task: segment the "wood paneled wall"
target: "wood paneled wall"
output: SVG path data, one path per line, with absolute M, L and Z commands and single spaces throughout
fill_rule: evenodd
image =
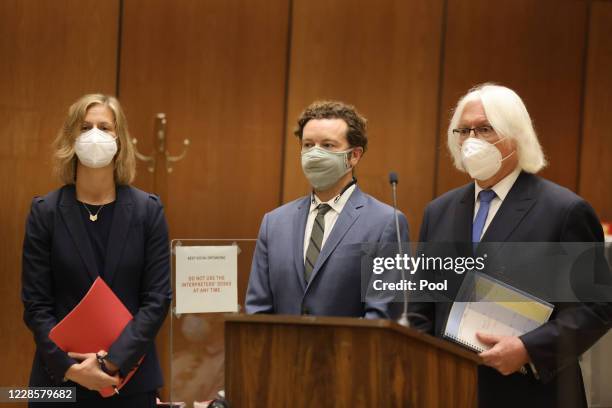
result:
M 154 178 L 141 165 L 136 185 L 148 191 L 155 191 L 162 196 L 172 238 L 252 238 L 256 236 L 261 216 L 279 203 L 284 119 L 289 16 L 289 3 L 282 0 L 271 0 L 263 2 L 216 0 L 212 1 L 186 0 L 171 2 L 164 0 L 124 2 L 119 95 L 129 119 L 131 133 L 139 139 L 138 149 L 149 156 L 154 148 L 154 115 L 163 111 L 167 118 L 167 148 L 170 155 L 178 155 L 183 148 L 182 141 L 187 137 L 191 142 L 185 159 L 172 165 L 172 174 L 166 173 L 164 164 L 158 166 Z M 167 321 L 157 339 L 158 350 L 167 374 L 169 370 L 168 336 L 169 329 Z M 207 395 L 198 395 L 185 386 L 173 388 L 175 397 L 186 400 L 213 398 L 218 390 L 210 385 L 199 390 L 215 389 Z M 186 351 L 189 346 L 177 319 L 173 332 L 174 350 Z M 241 267 L 239 276 L 241 299 L 246 291 L 249 269 Z M 177 366 L 173 375 L 178 385 L 190 373 Z M 213 348 L 223 350 L 223 335 L 206 340 L 214 343 Z M 216 334 L 224 328 L 218 319 L 207 322 Z M 192 356 L 206 362 L 206 355 L 200 347 Z M 219 373 L 212 373 L 211 382 L 217 377 Z M 163 397 L 168 398 L 167 386 Z
M 184 0 L 173 2 L 162 0 L 131 0 L 124 3 L 121 70 L 119 94 L 128 116 L 131 132 L 144 142 L 137 147 L 145 155 L 152 151 L 154 114 L 165 111 L 168 119 L 168 153 L 175 155 L 182 151 L 184 137 L 191 141 L 186 158 L 174 165 L 166 186 L 165 203 L 172 236 L 179 238 L 255 238 L 262 214 L 279 204 L 285 97 L 285 85 L 288 39 L 289 3 L 283 0 L 264 1 Z M 148 190 L 156 189 L 146 176 L 136 184 Z
M 7 0 L 0 2 L 0 195 L 0 269 L 2 275 L 0 289 L 0 346 L 4 369 L 0 371 L 0 386 L 22 386 L 27 384 L 34 350 L 33 337 L 22 321 L 21 284 L 21 253 L 25 222 L 34 195 L 43 195 L 57 186 L 57 182 L 51 175 L 51 144 L 66 115 L 68 106 L 83 94 L 99 91 L 112 94 L 115 90 L 119 1 L 73 0 L 65 1 Z
M 383 201 L 390 202 L 391 193 L 388 182 L 389 171 L 396 171 L 400 178 L 398 201 L 411 222 L 412 232 L 415 237 L 424 206 L 432 197 L 435 170 L 438 84 L 443 13 L 443 0 L 409 2 L 399 1 L 340 0 L 332 2 L 324 0 L 296 0 L 293 4 L 292 33 L 288 106 L 283 187 L 283 201 L 286 202 L 309 193 L 309 187 L 301 169 L 299 142 L 292 132 L 299 114 L 309 104 L 316 99 L 337 99 L 353 104 L 368 120 L 369 148 L 357 169 L 356 175 L 363 189 Z
M 573 190 L 577 187 L 579 146 L 581 115 L 581 101 L 584 72 L 584 60 L 588 2 L 580 1 L 534 0 L 504 0 L 500 1 L 476 0 L 448 0 L 445 52 L 442 82 L 440 154 L 436 184 L 436 195 L 466 183 L 469 177 L 454 169 L 446 149 L 446 133 L 451 113 L 459 98 L 475 85 L 486 82 L 494 82 L 513 88 L 524 101 L 535 125 L 536 131 L 550 164 L 541 174 L 546 177 Z
M 579 174 L 579 193 L 592 204 L 602 220 L 612 221 L 612 66 L 612 2 L 597 1 L 592 4 L 590 12 L 590 25 L 587 58 L 583 128 Z
M 355 105 L 369 120 L 370 147 L 356 173 L 364 190 L 383 201 L 391 202 L 386 176 L 392 169 L 400 174 L 399 208 L 408 215 L 413 239 L 417 236 L 423 208 L 430 199 L 468 180 L 452 168 L 444 145 L 449 113 L 459 97 L 478 82 L 493 81 L 513 87 L 526 101 L 550 164 L 543 175 L 584 195 L 604 219 L 612 220 L 612 129 L 607 120 L 612 109 L 612 2 L 600 0 L 420 0 L 333 0 L 183 0 L 172 2 L 154 0 L 76 1 L 7 0 L 0 2 L 0 140 L 0 193 L 5 199 L 0 206 L 0 265 L 4 274 L 0 294 L 2 312 L 0 345 L 7 355 L 0 385 L 26 384 L 33 347 L 31 336 L 21 321 L 20 262 L 23 228 L 31 197 L 49 191 L 57 185 L 50 173 L 50 144 L 70 103 L 82 94 L 95 91 L 118 93 L 126 110 L 132 135 L 139 139 L 138 149 L 147 155 L 154 147 L 154 115 L 164 111 L 168 118 L 168 151 L 177 155 L 185 137 L 192 140 L 186 159 L 174 165 L 174 173 L 153 177 L 140 165 L 136 186 L 163 194 L 172 238 L 254 238 L 264 212 L 309 191 L 299 165 L 299 147 L 291 131 L 301 110 L 316 98 L 340 99 Z

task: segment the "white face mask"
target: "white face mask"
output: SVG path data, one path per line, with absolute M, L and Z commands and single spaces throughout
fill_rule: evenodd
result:
M 100 168 L 108 165 L 113 159 L 117 151 L 116 137 L 95 127 L 77 137 L 75 144 L 75 150 L 78 158 L 83 165 L 92 168 Z
M 480 180 L 486 180 L 494 176 L 500 169 L 503 161 L 512 155 L 514 151 L 503 159 L 500 151 L 494 146 L 503 140 L 503 138 L 492 144 L 477 138 L 471 137 L 464 141 L 461 147 L 461 153 L 463 165 L 473 179 Z
M 353 149 L 340 152 L 332 152 L 319 147 L 314 147 L 302 151 L 301 160 L 303 172 L 316 191 L 323 191 L 329 188 L 339 180 L 344 175 L 351 170 L 351 165 L 348 158 Z

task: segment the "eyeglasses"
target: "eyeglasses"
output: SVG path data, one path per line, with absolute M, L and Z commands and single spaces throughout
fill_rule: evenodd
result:
M 497 137 L 497 134 L 492 126 L 484 125 L 486 126 L 481 126 L 473 128 L 463 128 L 453 129 L 452 132 L 456 135 L 458 135 L 461 139 L 465 139 L 469 137 L 473 130 L 475 137 L 480 138 L 486 140 L 491 140 Z

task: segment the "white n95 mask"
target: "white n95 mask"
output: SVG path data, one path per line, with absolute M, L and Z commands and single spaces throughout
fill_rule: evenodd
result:
M 90 130 L 78 136 L 75 143 L 75 150 L 78 158 L 83 165 L 92 168 L 99 168 L 107 166 L 113 159 L 117 151 L 117 144 L 114 136 L 94 127 Z
M 316 146 L 309 149 L 302 150 L 301 161 L 303 172 L 315 190 L 320 191 L 326 190 L 338 181 L 344 175 L 352 169 L 348 157 L 353 149 L 340 152 L 333 152 Z
M 494 146 L 503 140 L 503 138 L 492 144 L 477 138 L 471 137 L 464 141 L 461 147 L 461 155 L 463 165 L 472 178 L 478 180 L 486 180 L 494 176 L 500 169 L 503 161 L 512 155 L 514 151 L 503 159 L 500 151 Z

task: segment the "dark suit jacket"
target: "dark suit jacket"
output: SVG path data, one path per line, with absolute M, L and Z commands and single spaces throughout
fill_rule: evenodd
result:
M 286 204 L 265 215 L 261 225 L 252 265 L 246 297 L 246 313 L 303 314 L 376 318 L 388 318 L 396 313 L 396 304 L 390 303 L 393 297 L 377 296 L 362 298 L 362 244 L 370 244 L 377 249 L 397 242 L 393 208 L 364 193 L 357 186 L 339 216 L 316 262 L 310 281 L 306 283 L 304 279 L 304 258 L 303 253 L 305 228 L 310 207 L 311 197 L 307 196 Z M 408 241 L 408 224 L 404 215 L 399 213 L 400 236 L 403 242 Z
M 610 323 L 610 313 L 609 304 L 557 304 L 549 322 L 520 337 L 541 379 L 536 379 L 532 373 L 528 375 L 516 374 L 504 376 L 493 369 L 483 366 L 479 368 L 479 401 L 481 407 L 519 406 L 530 407 L 577 407 L 586 406 L 582 377 L 577 358 L 608 330 Z M 506 197 L 482 238 L 482 242 L 603 242 L 603 234 L 600 222 L 589 204 L 567 189 L 532 174 L 522 172 Z M 426 208 L 420 232 L 420 242 L 453 242 L 458 255 L 472 256 L 471 234 L 474 205 L 474 182 L 444 194 L 433 201 Z M 449 303 L 421 303 L 411 305 L 411 310 L 427 315 L 433 322 L 433 331 L 438 337 L 442 334 L 450 307 Z
M 121 391 L 123 395 L 154 390 L 162 385 L 163 381 L 154 343 L 154 339 L 167 313 L 171 298 L 168 233 L 162 205 L 157 197 L 128 186 L 118 186 L 114 213 L 106 255 L 104 279 L 134 317 L 109 350 L 108 359 L 120 367 L 120 372 L 125 376 L 144 354 L 144 360 L 136 373 Z M 99 275 L 91 246 L 76 199 L 74 185 L 67 185 L 42 197 L 34 198 L 26 226 L 23 253 L 22 278 L 22 298 L 24 305 L 24 320 L 34 336 L 36 348 L 30 379 L 30 386 L 55 386 L 60 385 L 66 371 L 75 362 L 47 337 L 51 328 L 76 306 Z M 97 397 L 98 393 L 77 387 L 77 398 Z M 70 381 L 64 386 L 75 386 Z

